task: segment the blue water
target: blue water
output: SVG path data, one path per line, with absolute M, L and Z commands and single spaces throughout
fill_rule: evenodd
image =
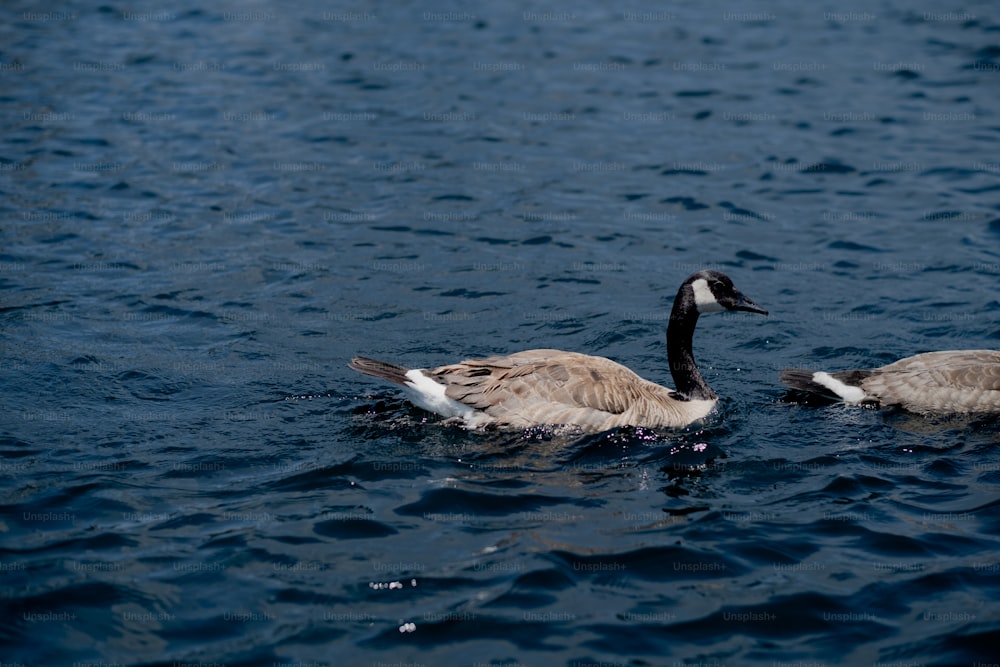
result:
M 789 402 L 776 377 L 781 367 L 864 368 L 935 348 L 997 348 L 1000 335 L 999 21 L 993 4 L 881 3 L 564 4 L 196 3 L 161 5 L 7 2 L 0 6 L 0 318 L 0 606 L 0 663 L 24 665 L 669 665 L 977 665 L 1000 661 L 1000 428 L 991 420 L 914 416 Z M 538 346 L 606 355 L 668 385 L 662 332 L 672 297 L 684 276 L 705 266 L 724 270 L 772 315 L 713 315 L 700 322 L 694 353 L 723 403 L 708 423 L 674 432 L 625 429 L 585 437 L 548 431 L 472 433 L 436 423 L 393 390 L 345 368 L 354 353 L 421 367 Z

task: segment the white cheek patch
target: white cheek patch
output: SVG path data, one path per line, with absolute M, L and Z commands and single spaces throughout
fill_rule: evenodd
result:
M 697 308 L 699 313 L 720 312 L 726 309 L 719 304 L 708 285 L 707 279 L 699 278 L 692 283 L 692 287 Z

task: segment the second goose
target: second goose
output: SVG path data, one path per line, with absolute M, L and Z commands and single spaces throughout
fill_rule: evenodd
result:
M 878 368 L 829 373 L 800 369 L 787 369 L 781 372 L 780 381 L 794 389 L 816 394 L 849 404 L 866 404 L 887 407 L 897 406 L 911 412 L 927 414 L 972 413 L 1000 413 L 1000 352 L 989 350 L 953 350 L 918 354 Z
M 739 292 L 729 277 L 719 271 L 700 271 L 689 276 L 678 289 L 667 328 L 667 354 L 670 371 L 676 388 L 672 390 L 646 380 L 624 366 L 606 358 L 551 349 L 535 349 L 504 356 L 475 359 L 431 369 L 413 369 L 358 356 L 348 364 L 354 370 L 401 385 L 412 402 L 422 408 L 473 427 L 523 428 L 540 425 L 571 425 L 587 431 L 601 431 L 621 426 L 682 427 L 707 416 L 717 404 L 717 396 L 709 387 L 696 367 L 692 349 L 692 338 L 700 313 L 727 311 L 742 311 L 767 315 L 767 311 Z

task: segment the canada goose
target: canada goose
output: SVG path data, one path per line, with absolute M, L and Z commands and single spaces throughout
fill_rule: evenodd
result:
M 357 356 L 348 364 L 352 369 L 402 385 L 410 400 L 421 408 L 458 421 L 470 428 L 484 427 L 521 428 L 539 425 L 571 425 L 586 431 L 601 431 L 620 426 L 681 427 L 708 415 L 718 400 L 698 371 L 692 352 L 692 336 L 700 314 L 728 310 L 767 314 L 765 310 L 736 290 L 730 278 L 721 272 L 705 270 L 692 274 L 681 284 L 673 305 L 666 333 L 668 364 L 676 387 L 675 391 L 645 380 L 627 368 L 606 358 L 552 349 L 529 350 L 505 356 L 469 360 L 432 369 L 409 369 L 393 364 Z
M 846 371 L 829 373 L 800 369 L 784 369 L 780 375 L 781 381 L 794 389 L 817 394 L 852 405 L 864 404 L 888 407 L 898 406 L 912 412 L 928 414 L 967 413 L 1000 413 L 1000 352 L 989 350 L 955 350 L 932 352 L 915 355 L 875 369 Z

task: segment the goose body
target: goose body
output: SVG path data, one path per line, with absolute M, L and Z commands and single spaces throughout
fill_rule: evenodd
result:
M 912 412 L 926 414 L 973 413 L 1000 413 L 1000 351 L 986 350 L 953 350 L 918 354 L 875 369 L 846 371 L 829 373 L 800 369 L 787 369 L 781 372 L 781 381 L 794 389 L 817 394 L 849 404 L 866 404 L 887 407 L 897 406 Z
M 692 335 L 700 313 L 728 310 L 768 313 L 738 291 L 726 275 L 717 271 L 703 271 L 690 275 L 680 287 L 674 302 L 667 331 L 668 364 L 677 389 L 669 389 L 644 379 L 626 367 L 607 358 L 551 349 L 533 349 L 509 355 L 474 359 L 431 369 L 412 369 L 359 356 L 348 364 L 353 370 L 400 384 L 414 405 L 448 418 L 458 420 L 468 427 L 523 428 L 540 425 L 571 425 L 587 431 L 599 431 L 622 426 L 681 427 L 708 416 L 717 403 L 717 396 L 704 381 L 695 364 L 691 346 Z

